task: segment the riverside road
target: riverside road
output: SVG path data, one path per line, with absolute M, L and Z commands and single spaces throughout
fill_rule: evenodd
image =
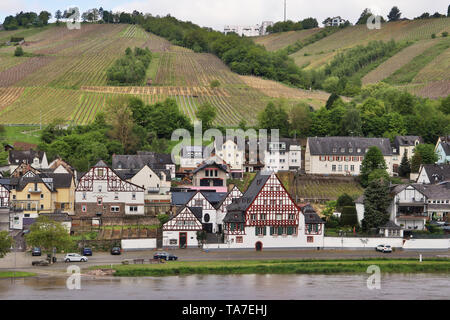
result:
M 383 253 L 372 250 L 304 250 L 284 249 L 286 250 L 266 250 L 259 252 L 251 250 L 215 250 L 203 251 L 199 249 L 178 249 L 176 250 L 166 250 L 177 256 L 179 261 L 199 261 L 222 260 L 258 260 L 281 259 L 348 259 L 371 258 L 394 258 L 398 259 L 407 258 L 419 258 L 420 253 L 423 259 L 441 257 L 450 258 L 450 250 L 397 250 L 391 253 Z M 7 254 L 4 258 L 0 259 L 0 270 L 24 270 L 32 272 L 34 270 L 65 270 L 67 264 L 63 262 L 64 254 L 57 254 L 57 263 L 47 267 L 34 267 L 31 265 L 32 261 L 45 259 L 45 254 L 40 257 L 33 256 L 28 252 L 12 252 Z M 120 255 L 113 256 L 108 252 L 94 252 L 93 255 L 88 257 L 88 262 L 70 263 L 71 264 L 76 264 L 83 268 L 96 265 L 102 265 L 119 264 L 126 259 L 144 259 L 146 264 L 152 257 L 156 250 L 147 250 L 143 251 L 132 251 L 124 252 Z

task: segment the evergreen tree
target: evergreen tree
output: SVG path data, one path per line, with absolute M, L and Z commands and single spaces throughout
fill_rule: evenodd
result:
M 401 13 L 398 7 L 396 6 L 394 6 L 391 10 L 388 16 L 389 21 L 396 21 L 400 19 L 401 15 Z
M 389 219 L 389 215 L 387 211 L 390 204 L 391 199 L 390 199 L 388 183 L 385 179 L 378 179 L 370 182 L 364 193 L 364 218 L 362 221 L 362 227 L 365 232 L 372 228 L 377 228 L 387 223 Z
M 211 128 L 214 120 L 216 118 L 217 112 L 216 108 L 209 103 L 205 102 L 200 106 L 196 112 L 196 115 L 198 119 L 202 121 L 203 132 Z
M 407 156 L 407 155 L 406 151 L 403 155 L 400 166 L 399 165 L 398 171 L 400 172 L 398 172 L 401 177 L 406 177 L 410 174 L 411 170 L 411 167 L 410 162 Z
M 422 163 L 422 158 L 420 153 L 415 153 L 412 158 L 411 161 L 411 172 L 416 173 L 418 173 L 420 168 L 420 166 Z
M 450 5 L 448 6 L 447 17 L 450 17 Z
M 360 176 L 360 180 L 361 184 L 365 187 L 369 184 L 369 176 L 371 172 L 378 169 L 382 169 L 386 170 L 387 168 L 384 157 L 380 149 L 375 146 L 371 146 L 365 156 L 361 166 Z
M 334 102 L 338 99 L 339 99 L 339 95 L 337 95 L 334 91 L 329 97 L 326 103 L 326 109 L 329 110 L 333 107 Z

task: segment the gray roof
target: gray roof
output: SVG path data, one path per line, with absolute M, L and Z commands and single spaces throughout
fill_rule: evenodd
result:
M 446 155 L 450 155 L 450 142 L 442 142 L 440 143 Z
M 226 192 L 219 192 L 201 191 L 201 192 L 206 199 L 214 206 L 221 202 L 226 197 L 228 193 Z
M 179 206 L 184 206 L 196 193 L 196 191 L 189 191 L 187 192 L 172 192 L 171 195 L 171 201 L 172 205 Z
M 44 183 L 50 191 L 54 191 L 59 188 L 69 188 L 72 182 L 72 174 L 68 173 L 42 173 L 33 177 L 29 177 L 11 178 L 9 183 L 12 185 L 16 185 L 16 189 L 19 191 L 23 190 L 29 183 Z
M 52 213 L 40 213 L 40 216 L 45 216 L 55 221 L 62 222 L 68 222 L 73 220 L 71 218 L 67 213 L 56 211 Z
M 17 150 L 10 150 L 9 153 L 9 160 L 10 164 L 19 164 L 23 162 L 27 163 L 32 164 L 35 157 L 38 157 L 40 162 L 41 162 L 43 157 L 45 153 L 44 151 L 36 151 L 32 149 L 23 151 Z
M 188 207 L 189 209 L 199 221 L 202 221 L 203 214 L 202 213 L 202 207 Z
M 133 178 L 141 169 L 116 169 L 114 173 L 118 174 L 121 179 L 126 180 Z M 161 180 L 161 173 L 162 171 L 165 175 L 165 181 L 171 181 L 171 177 L 170 170 L 168 170 L 160 168 L 149 168 L 155 173 L 155 175 L 156 173 Z
M 319 216 L 313 208 L 308 204 L 301 209 L 303 214 L 305 218 L 305 223 L 308 224 L 323 224 L 324 222 Z
M 112 169 L 142 169 L 146 165 L 152 168 L 153 167 L 161 168 L 167 164 L 173 164 L 170 154 L 165 154 L 153 152 L 148 152 L 140 151 L 135 155 L 112 155 Z
M 309 137 L 308 140 L 310 155 L 332 155 L 361 156 L 365 156 L 365 149 L 375 146 L 379 148 L 383 155 L 392 155 L 392 150 L 389 138 L 376 138 L 354 137 Z M 344 148 L 344 152 L 341 152 L 341 148 Z M 361 149 L 359 153 L 356 150 Z M 332 151 L 336 148 L 336 152 Z M 353 148 L 352 152 L 349 151 Z
M 103 160 L 99 160 L 94 166 L 95 167 L 109 167 Z
M 240 199 L 234 199 L 232 203 L 227 207 L 227 212 L 234 211 L 240 211 L 245 212 L 257 196 L 267 181 L 270 177 L 270 174 L 263 174 L 263 171 L 259 171 L 246 191 Z
M 234 188 L 238 188 L 237 189 L 242 192 L 236 185 L 224 195 L 220 201 L 216 203 L 214 207 L 217 209 L 219 209 L 222 204 L 228 196 L 234 189 Z
M 237 223 L 244 223 L 245 221 L 245 213 L 243 212 L 238 212 L 232 211 L 234 212 L 228 211 L 226 215 L 223 220 L 224 223 L 228 223 L 232 222 Z
M 1 180 L 0 178 L 0 185 L 4 186 L 7 190 L 10 190 L 10 187 L 11 179 L 2 178 Z
M 417 141 L 418 139 L 421 144 L 423 142 L 422 138 L 419 136 L 396 136 L 394 140 L 394 145 L 398 147 L 401 146 L 414 146 L 415 144 L 416 139 Z
M 450 164 L 424 164 L 422 168 L 426 173 L 431 184 L 432 183 L 438 183 L 444 181 L 450 181 Z
M 415 184 L 407 184 L 395 185 L 391 186 L 391 193 L 396 194 L 407 188 L 409 186 L 411 186 L 426 196 L 429 200 L 438 199 L 436 200 L 446 199 L 450 199 L 450 182 L 445 183 L 437 184 L 427 184 L 429 185 L 413 183 Z
M 227 173 L 228 173 L 228 169 L 226 165 L 224 164 L 220 164 L 216 163 L 212 158 L 211 160 L 205 161 L 198 166 L 193 172 L 193 173 L 197 173 L 199 171 L 205 169 L 203 168 L 214 166 Z

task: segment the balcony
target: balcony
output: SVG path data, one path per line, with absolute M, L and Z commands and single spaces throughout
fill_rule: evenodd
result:
M 158 193 L 160 192 L 160 188 L 158 187 L 151 187 L 147 188 L 147 193 L 149 194 Z
M 39 188 L 29 188 L 28 191 L 30 193 L 41 193 L 41 189 Z

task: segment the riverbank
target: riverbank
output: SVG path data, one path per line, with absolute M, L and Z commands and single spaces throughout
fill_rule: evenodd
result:
M 17 271 L 0 271 L 0 279 L 5 278 L 19 278 L 36 276 L 37 275 L 36 273 Z
M 321 274 L 344 273 L 365 273 L 370 265 L 378 265 L 382 273 L 450 273 L 450 259 L 442 258 L 429 259 L 421 262 L 416 259 L 378 259 L 363 259 L 347 260 L 343 259 L 331 260 L 257 260 L 238 260 L 230 261 L 226 260 L 208 261 L 174 261 L 158 264 L 112 265 L 114 276 L 131 277 L 156 276 L 191 275 L 196 274 Z M 88 269 L 90 270 L 101 269 L 110 269 L 112 266 L 95 266 Z

